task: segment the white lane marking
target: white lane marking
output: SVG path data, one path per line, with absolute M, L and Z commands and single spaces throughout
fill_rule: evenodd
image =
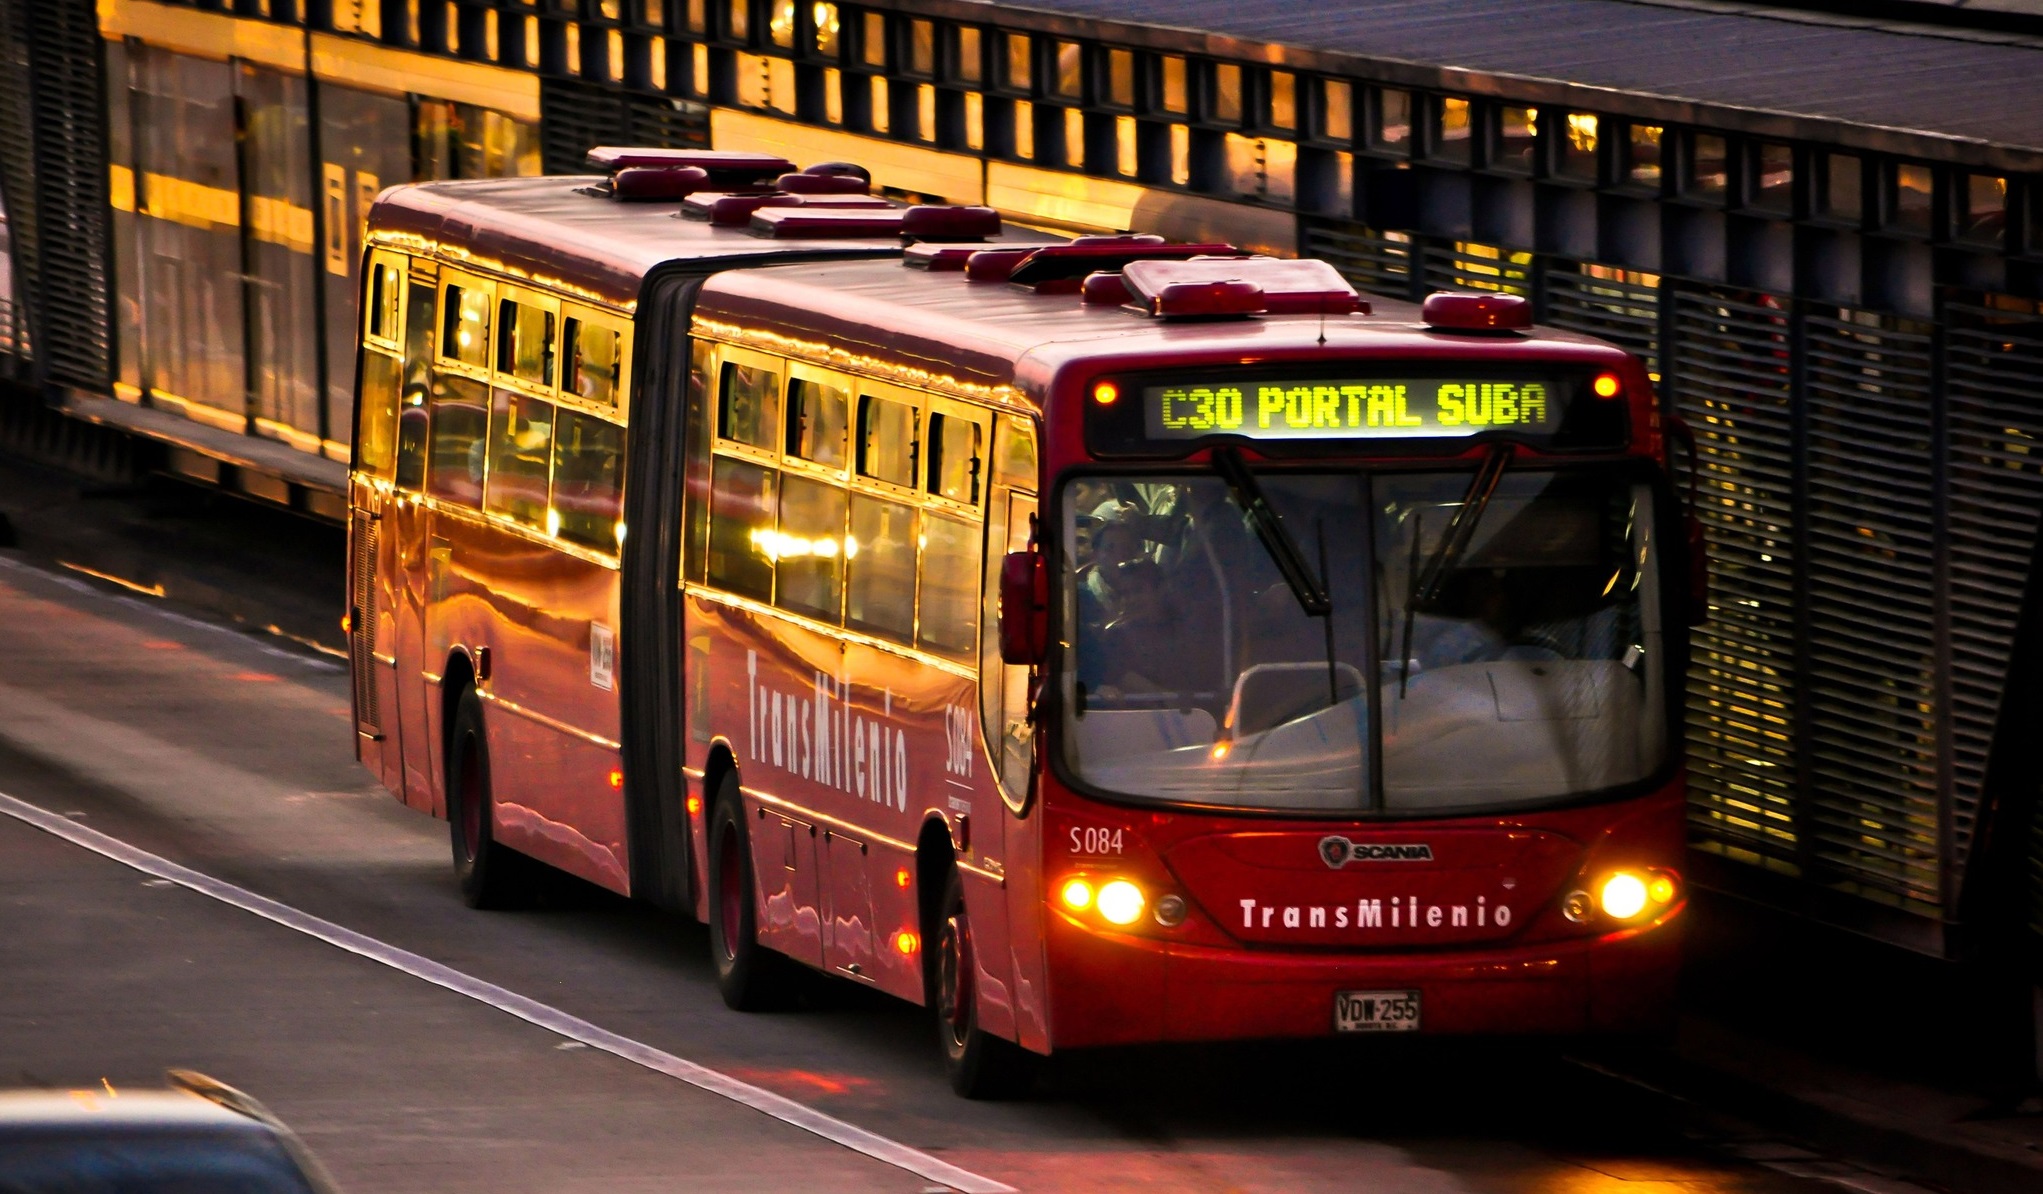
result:
M 143 612 L 188 628 L 229 636 L 244 645 L 268 655 L 322 671 L 343 671 L 346 665 L 331 658 L 308 656 L 264 642 L 240 628 L 209 622 L 176 612 L 165 605 L 161 596 L 149 601 L 108 591 L 73 577 L 50 571 L 0 553 L 0 568 L 30 573 L 60 587 Z M 263 627 L 261 632 L 294 641 L 324 655 L 339 654 L 317 644 L 300 640 L 274 627 Z M 122 585 L 130 584 L 115 578 L 106 578 Z
M 966 1194 L 1018 1194 L 1013 1187 L 943 1162 L 935 1157 L 759 1087 L 605 1029 L 510 990 L 175 863 L 0 792 L 0 812 L 102 856 L 487 1005 L 552 1032 L 756 1110 L 879 1161 Z

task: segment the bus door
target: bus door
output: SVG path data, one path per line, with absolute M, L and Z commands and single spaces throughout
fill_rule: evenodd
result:
M 1048 1043 L 1045 963 L 1041 946 L 1044 934 L 1044 885 L 1038 881 L 1044 850 L 1041 815 L 1034 815 L 1035 728 L 1030 719 L 1030 669 L 1003 663 L 999 647 L 999 581 L 1004 554 L 1027 549 L 1034 538 L 1038 501 L 1038 470 L 1034 427 L 1026 418 L 1003 414 L 996 421 L 982 593 L 980 686 L 982 729 L 1002 804 L 1000 851 L 1007 880 L 1005 890 L 1008 933 L 1012 961 L 1010 997 L 1017 1039 L 1026 1046 L 1045 1049 Z
M 424 605 L 427 593 L 428 516 L 423 499 L 427 455 L 438 270 L 435 262 L 413 259 L 404 308 L 403 349 L 393 493 L 381 523 L 384 555 L 388 569 L 390 648 L 394 661 L 395 725 L 403 761 L 402 793 L 406 804 L 425 812 L 442 812 L 434 776 L 438 752 L 430 740 L 427 703 L 433 693 L 424 676 L 428 670 L 438 671 L 439 661 L 427 661 L 424 652 Z
M 399 607 L 395 545 L 385 537 L 385 521 L 393 511 L 402 368 L 402 334 L 407 266 L 404 255 L 380 250 L 371 254 L 364 298 L 351 507 L 348 620 L 359 756 L 393 792 L 403 792 L 403 767 L 395 661 L 396 615 Z

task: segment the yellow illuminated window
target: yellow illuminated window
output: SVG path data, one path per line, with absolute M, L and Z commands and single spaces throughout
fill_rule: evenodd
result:
M 1189 110 L 1186 63 L 1184 58 L 1176 56 L 1166 56 L 1161 59 L 1162 71 L 1161 104 L 1165 111 L 1177 114 L 1186 114 Z
M 614 330 L 573 318 L 565 321 L 564 340 L 567 365 L 561 387 L 564 393 L 577 395 L 589 401 L 612 406 L 616 405 L 621 376 L 620 337 Z
M 1189 144 L 1189 129 L 1186 125 L 1170 125 L 1171 180 L 1174 184 L 1182 186 L 1189 185 L 1190 179 Z
M 934 26 L 931 21 L 917 19 L 909 23 L 910 70 L 917 75 L 927 76 L 934 73 L 935 63 Z
M 1079 44 L 1071 42 L 1057 42 L 1056 47 L 1056 70 L 1055 89 L 1059 96 L 1072 99 L 1082 99 L 1084 94 L 1083 79 L 1083 49 Z
M 1538 128 L 1538 112 L 1536 108 L 1511 105 L 1497 109 L 1497 133 L 1490 160 L 1491 168 L 1529 175 L 1533 171 L 1536 158 L 1536 140 Z
M 769 34 L 773 45 L 791 49 L 794 45 L 796 33 L 796 0 L 775 0 L 769 23 Z
M 1409 153 L 1411 141 L 1411 96 L 1409 92 L 1394 90 L 1381 90 L 1376 93 L 1377 100 L 1376 109 L 1369 131 L 1369 140 L 1372 148 L 1398 153 Z
M 655 90 L 665 90 L 667 83 L 667 42 L 661 38 L 652 38 L 649 45 L 648 80 L 651 87 Z
M 610 81 L 617 82 L 622 80 L 624 73 L 624 59 L 625 55 L 623 33 L 617 29 L 610 29 L 607 34 L 607 70 Z
M 980 93 L 969 92 L 964 95 L 964 134 L 967 147 L 973 150 L 981 150 L 985 149 L 984 126 L 984 101 Z
M 1441 160 L 1461 164 L 1468 163 L 1471 132 L 1471 110 L 1469 100 L 1457 97 L 1446 97 L 1441 102 L 1437 136 L 1433 151 L 1434 156 Z
M 1662 179 L 1662 149 L 1664 129 L 1659 126 L 1634 124 L 1630 127 L 1628 141 L 1628 177 L 1631 182 L 1657 187 Z
M 1068 108 L 1063 111 L 1066 164 L 1073 168 L 1083 168 L 1085 164 L 1085 141 L 1084 114 L 1080 109 Z
M 1033 105 L 1027 101 L 1018 101 L 1014 104 L 1013 123 L 1013 152 L 1018 159 L 1033 160 L 1035 156 L 1034 139 L 1034 122 L 1035 116 Z
M 1275 129 L 1288 130 L 1296 128 L 1296 89 L 1295 76 L 1289 72 L 1271 71 L 1269 77 L 1269 125 Z
M 842 124 L 844 117 L 843 106 L 842 73 L 836 68 L 827 68 L 824 73 L 824 105 L 826 122 L 833 124 Z
M 1241 68 L 1231 64 L 1219 64 L 1214 67 L 1213 78 L 1213 91 L 1207 106 L 1209 119 L 1238 124 L 1242 115 Z
M 1352 86 L 1346 82 L 1333 80 L 1321 80 L 1321 136 L 1330 140 L 1345 142 L 1352 140 Z
M 551 386 L 553 377 L 555 346 L 555 316 L 551 312 L 506 298 L 500 302 L 497 371 L 544 387 Z
M 573 23 L 567 23 L 564 28 L 565 41 L 566 68 L 570 74 L 578 75 L 582 73 L 582 67 L 580 41 L 580 27 Z
M 477 366 L 487 366 L 489 359 L 489 294 L 485 291 L 450 283 L 444 291 L 442 337 L 440 351 L 443 358 Z
M 1120 116 L 1115 118 L 1117 171 L 1124 176 L 1133 177 L 1138 172 L 1137 131 L 1137 122 L 1132 116 Z
M 837 5 L 826 0 L 818 0 L 814 4 L 812 13 L 815 30 L 814 47 L 817 53 L 832 58 L 838 57 L 840 46 L 840 18 Z
M 743 40 L 749 37 L 750 0 L 729 0 L 726 10 L 727 14 L 727 34 L 734 39 Z M 574 28 L 570 23 L 569 28 Z
M 1005 39 L 1006 48 L 1004 84 L 1012 89 L 1026 91 L 1032 87 L 1032 59 L 1030 38 L 1020 34 L 1006 34 Z
M 934 141 L 936 130 L 936 90 L 931 84 L 921 84 L 916 87 L 917 109 L 917 138 L 926 141 Z
M 1600 142 L 1600 120 L 1594 113 L 1566 113 L 1557 131 L 1561 138 L 1556 163 L 1558 171 L 1562 176 L 1592 183 L 1598 179 L 1598 154 Z
M 1114 105 L 1122 107 L 1133 107 L 1136 101 L 1134 53 L 1123 50 L 1113 50 L 1108 53 L 1108 77 L 1109 101 Z
M 709 48 L 706 44 L 697 43 L 692 46 L 691 92 L 699 96 L 708 94 L 711 74 Z
M 700 34 L 706 32 L 707 24 L 707 0 L 687 0 L 686 11 L 686 26 L 688 31 Z
M 884 14 L 869 12 L 864 15 L 862 45 L 863 62 L 869 66 L 884 67 L 887 62 L 886 31 Z
M 872 76 L 870 82 L 869 126 L 873 132 L 886 133 L 890 131 L 889 92 L 887 80 L 880 76 Z
M 982 58 L 981 33 L 977 28 L 963 27 L 957 30 L 957 48 L 956 76 L 959 82 L 974 84 L 982 82 Z

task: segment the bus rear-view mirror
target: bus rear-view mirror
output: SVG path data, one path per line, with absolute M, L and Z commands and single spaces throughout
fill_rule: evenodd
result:
M 1038 666 L 1044 661 L 1047 648 L 1047 576 L 1040 551 L 1009 552 L 1003 559 L 1000 581 L 999 637 L 1003 662 L 1010 665 Z

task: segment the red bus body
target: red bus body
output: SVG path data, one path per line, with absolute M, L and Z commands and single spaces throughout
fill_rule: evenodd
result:
M 954 869 L 971 913 L 970 994 L 978 1028 L 1034 1051 L 1127 1043 L 1330 1035 L 1342 992 L 1415 992 L 1423 1032 L 1551 1034 L 1652 1032 L 1667 1025 L 1679 955 L 1680 888 L 1625 922 L 1569 903 L 1621 868 L 1679 883 L 1685 805 L 1670 711 L 1664 760 L 1643 781 L 1538 806 L 1427 817 L 1264 812 L 1105 796 L 1061 763 L 1053 662 L 1033 672 L 1029 713 L 981 686 L 1023 687 L 995 649 L 1000 561 L 1032 543 L 1047 552 L 1051 593 L 1070 592 L 1048 529 L 1063 479 L 1114 464 L 1088 446 L 1087 404 L 1099 379 L 1201 369 L 1552 367 L 1616 376 L 1629 434 L 1593 460 L 1634 471 L 1665 492 L 1661 430 L 1644 369 L 1616 348 L 1557 332 L 1474 335 L 1428 327 L 1403 303 L 1370 313 L 1166 320 L 1122 304 L 1082 302 L 1073 285 L 973 281 L 957 270 L 908 269 L 879 242 L 828 241 L 810 250 L 863 248 L 868 259 L 774 262 L 784 243 L 702 228 L 702 239 L 616 265 L 607 306 L 636 336 L 629 434 L 654 427 L 678 444 L 665 531 L 635 523 L 616 554 L 564 550 L 541 534 L 364 476 L 355 486 L 356 615 L 374 618 L 370 650 L 356 650 L 360 756 L 407 804 L 442 815 L 450 683 L 484 687 L 494 820 L 504 845 L 597 883 L 713 918 L 710 806 L 728 774 L 741 785 L 760 942 L 811 967 L 921 1003 L 928 998 L 933 899 Z M 853 625 L 844 562 L 836 615 L 803 616 L 773 598 L 734 592 L 710 579 L 708 513 L 712 476 L 778 469 L 776 484 L 915 508 L 925 539 L 939 525 L 981 536 L 971 576 L 939 576 L 928 555 L 919 569 L 922 618 L 964 585 L 977 609 L 976 645 L 947 653 Z M 844 464 L 841 480 L 777 449 L 729 444 L 707 430 L 720 409 L 708 362 L 779 360 L 781 400 L 802 371 L 920 402 L 917 482 L 895 493 Z M 503 199 L 458 183 L 397 190 L 378 207 L 371 241 L 449 263 L 520 246 L 576 245 L 585 257 L 622 251 L 605 238 L 667 232 L 670 204 L 621 205 L 539 179 Z M 614 650 L 617 678 L 661 651 L 680 698 L 662 726 L 681 774 L 663 790 L 626 746 L 635 705 L 596 657 Z M 1391 465 L 1473 473 L 1487 446 L 1443 444 L 1268 454 L 1249 442 L 1240 453 L 1257 470 Z M 672 342 L 665 383 L 654 380 L 647 295 L 660 253 L 729 259 L 701 268 L 685 341 Z M 639 543 L 671 542 L 680 564 L 671 626 L 635 625 L 621 599 Z M 967 500 L 933 498 L 937 414 L 985 428 Z M 1121 927 L 1059 898 L 1069 880 L 1135 883 L 1146 914 Z M 1034 471 L 1018 481 L 987 458 L 1029 429 Z M 1585 454 L 1511 447 L 1512 470 L 1584 466 Z M 655 876 L 634 833 L 651 824 L 677 845 Z M 840 549 L 788 538 L 784 504 L 774 563 Z M 437 196 L 470 198 L 461 223 L 424 221 Z M 596 303 L 596 287 L 556 267 L 562 290 Z M 1053 661 L 1071 652 L 1072 628 L 1053 617 Z M 1183 473 L 1210 468 L 1210 448 L 1167 462 Z M 1177 924 L 1146 913 L 1167 895 L 1183 901 Z M 1671 661 L 1661 678 L 1667 711 L 1682 669 Z M 647 415 L 665 384 L 668 417 Z M 1033 540 L 1023 523 L 1043 503 Z

